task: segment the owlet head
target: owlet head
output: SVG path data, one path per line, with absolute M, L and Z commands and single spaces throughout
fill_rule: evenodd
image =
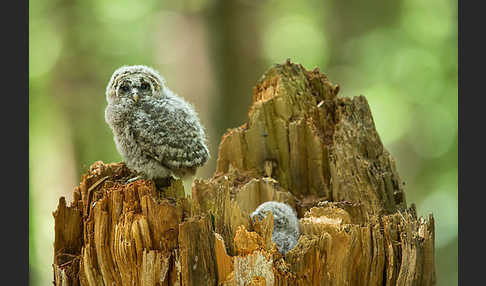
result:
M 148 99 L 151 97 L 159 97 L 163 96 L 164 80 L 157 71 L 149 67 L 141 65 L 136 65 L 134 66 L 123 66 L 117 69 L 113 74 L 107 86 L 106 93 L 107 101 L 110 102 L 125 101 L 129 103 L 134 103 Z

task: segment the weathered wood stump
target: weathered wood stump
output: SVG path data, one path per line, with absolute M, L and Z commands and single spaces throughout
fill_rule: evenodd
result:
M 131 173 L 123 163 L 104 164 L 96 161 L 75 190 L 72 203 L 68 206 L 62 197 L 55 213 L 54 285 L 435 285 L 434 244 L 434 221 L 432 215 L 418 219 L 414 205 L 407 207 L 404 191 L 392 157 L 385 149 L 376 131 L 370 110 L 365 97 L 337 98 L 338 86 L 331 84 L 326 76 L 317 70 L 307 72 L 302 66 L 288 62 L 269 69 L 256 86 L 248 122 L 225 133 L 220 145 L 216 172 L 211 179 L 194 181 L 191 198 L 185 198 L 182 182 L 173 180 L 169 187 L 157 191 L 153 181 L 140 180 L 124 184 Z M 285 202 L 295 208 L 299 216 L 301 234 L 298 244 L 285 257 L 280 254 L 272 240 L 273 217 L 269 215 L 262 221 L 250 223 L 249 215 L 259 204 L 271 200 Z

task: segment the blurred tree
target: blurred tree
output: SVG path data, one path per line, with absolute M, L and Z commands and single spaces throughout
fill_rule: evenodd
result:
M 369 101 L 377 129 L 386 147 L 394 157 L 403 180 L 408 202 L 416 202 L 419 214 L 434 213 L 436 219 L 437 275 L 439 285 L 457 285 L 457 7 L 457 2 L 433 0 L 383 1 L 356 1 L 229 0 L 131 1 L 127 0 L 79 1 L 46 0 L 29 2 L 29 79 L 30 227 L 30 265 L 33 285 L 46 285 L 51 282 L 52 240 L 52 213 L 60 195 L 68 195 L 82 172 L 95 161 L 117 162 L 121 159 L 114 146 L 111 132 L 104 122 L 103 111 L 105 106 L 104 89 L 113 70 L 123 64 L 145 64 L 154 66 L 167 76 L 169 85 L 193 102 L 209 132 L 213 159 L 201 173 L 203 177 L 211 175 L 220 138 L 227 128 L 239 126 L 244 120 L 252 98 L 252 89 L 259 76 L 272 65 L 290 58 L 312 70 L 316 65 L 341 87 L 341 96 L 365 95 Z M 64 172 L 63 181 L 55 180 L 52 174 L 58 174 Z
M 212 120 L 215 124 L 218 140 L 227 129 L 237 127 L 245 120 L 247 111 L 252 101 L 253 87 L 258 75 L 261 75 L 266 68 L 261 58 L 261 19 L 262 15 L 259 4 L 255 1 L 219 0 L 214 3 L 208 13 L 208 22 L 210 31 L 211 59 L 217 78 L 219 98 L 213 104 L 211 108 Z

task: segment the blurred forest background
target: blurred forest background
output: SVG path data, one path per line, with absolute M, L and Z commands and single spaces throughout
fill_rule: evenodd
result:
M 457 2 L 449 0 L 342 1 L 246 0 L 184 0 L 174 1 L 84 0 L 30 1 L 29 53 L 30 191 L 29 226 L 30 232 L 30 285 L 51 285 L 52 273 L 54 229 L 52 212 L 56 209 L 59 197 L 64 195 L 70 202 L 73 188 L 78 184 L 82 173 L 95 161 L 121 162 L 113 142 L 111 130 L 104 122 L 105 88 L 113 71 L 123 64 L 145 64 L 158 69 L 167 81 L 169 88 L 193 103 L 208 131 L 212 160 L 197 173 L 199 177 L 209 178 L 214 170 L 220 138 L 227 129 L 241 125 L 247 119 L 247 112 L 252 100 L 252 88 L 265 71 L 275 63 L 283 63 L 287 57 L 309 69 L 318 68 L 341 86 L 340 96 L 366 95 L 381 139 L 396 161 L 399 173 L 406 183 L 405 188 L 408 203 L 416 202 L 420 215 L 434 214 L 436 225 L 436 260 L 438 285 L 458 285 L 458 228 L 457 109 L 458 105 Z

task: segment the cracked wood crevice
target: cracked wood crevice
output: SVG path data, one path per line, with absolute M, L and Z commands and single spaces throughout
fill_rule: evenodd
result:
M 434 216 L 417 217 L 414 205 L 407 206 L 404 190 L 393 159 L 381 142 L 365 97 L 346 98 L 337 96 L 339 87 L 317 70 L 307 71 L 301 65 L 288 62 L 268 70 L 255 87 L 248 122 L 225 133 L 220 144 L 216 172 L 212 178 L 194 181 L 191 198 L 185 198 L 182 181 L 172 180 L 170 187 L 158 191 L 152 181 L 139 180 L 129 184 L 124 183 L 132 174 L 123 163 L 94 163 L 74 190 L 73 201 L 68 205 L 63 197 L 54 213 L 55 225 L 54 259 L 53 268 L 55 285 L 435 285 L 434 242 Z M 285 202 L 297 210 L 300 221 L 301 236 L 297 245 L 284 258 L 271 241 L 272 216 L 251 224 L 248 216 L 259 204 L 270 200 Z

